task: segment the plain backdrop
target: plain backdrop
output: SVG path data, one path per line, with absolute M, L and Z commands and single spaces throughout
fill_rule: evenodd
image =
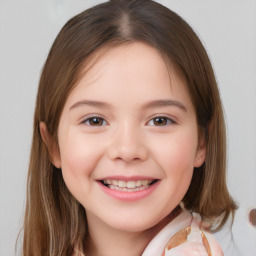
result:
M 227 225 L 216 235 L 225 252 L 225 256 L 256 256 L 256 228 L 251 225 L 248 220 L 249 209 L 256 208 L 256 78 L 256 0 L 158 0 L 163 4 L 180 14 L 195 30 L 203 42 L 208 52 L 215 71 L 224 105 L 227 123 L 228 141 L 228 185 L 231 193 L 240 206 L 237 212 L 232 230 L 233 242 Z M 67 20 L 85 9 L 102 1 L 68 0 L 0 0 L 0 256 L 10 256 L 15 255 L 15 242 L 22 223 L 24 211 L 26 188 L 26 178 L 31 140 L 33 115 L 36 93 L 41 70 L 51 45 L 58 32 Z

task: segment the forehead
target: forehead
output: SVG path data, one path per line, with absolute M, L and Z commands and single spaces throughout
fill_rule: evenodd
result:
M 161 53 L 154 48 L 144 43 L 136 42 L 134 43 L 124 44 L 117 46 L 110 46 L 102 48 L 94 54 L 86 61 L 84 70 L 81 74 L 82 77 L 77 85 L 71 93 L 68 100 L 73 100 L 73 98 L 86 97 L 92 95 L 110 96 L 110 94 L 114 97 L 121 98 L 122 96 L 128 98 L 129 95 L 142 95 L 145 99 L 147 96 L 152 97 L 152 92 L 157 97 L 167 96 L 171 93 L 176 95 L 178 97 L 183 96 L 189 97 L 185 79 L 183 75 L 176 65 L 167 60 Z

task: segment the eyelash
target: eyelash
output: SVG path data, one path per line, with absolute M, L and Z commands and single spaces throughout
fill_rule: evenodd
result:
M 165 126 L 173 124 L 176 124 L 176 122 L 172 119 L 168 117 L 164 116 L 157 116 L 155 117 L 150 119 L 146 124 L 150 126 Z M 99 127 L 107 125 L 107 121 L 103 118 L 99 116 L 92 116 L 82 121 L 81 123 L 90 126 L 95 126 Z M 160 121 L 160 125 L 158 122 L 159 125 L 156 125 L 156 121 L 157 122 Z M 92 124 L 89 122 L 95 122 L 96 120 L 96 123 Z
M 176 124 L 176 122 L 172 119 L 166 116 L 157 116 L 152 118 L 146 123 L 150 126 L 167 126 L 172 124 Z M 157 118 L 159 120 L 163 120 L 160 122 L 165 122 L 162 124 L 160 123 L 160 125 L 156 125 L 155 122 L 156 120 L 157 122 Z M 149 124 L 151 123 L 153 122 L 153 124 Z
M 99 127 L 107 125 L 107 123 L 105 119 L 99 116 L 92 116 L 88 118 L 87 118 L 80 123 L 87 125 L 88 126 L 95 126 Z M 96 123 L 97 124 L 90 124 L 90 120 L 91 121 L 95 120 L 93 121 L 99 120 L 97 121 L 101 124 L 100 125 Z M 105 124 L 102 124 L 103 123 Z

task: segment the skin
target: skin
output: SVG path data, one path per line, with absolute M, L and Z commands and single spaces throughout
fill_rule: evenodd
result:
M 89 232 L 89 236 L 87 241 L 88 255 L 140 255 L 148 243 L 159 229 L 171 211 L 180 203 L 190 184 L 194 168 L 201 166 L 205 159 L 205 146 L 203 138 L 199 140 L 196 116 L 183 76 L 174 66 L 168 67 L 159 53 L 153 48 L 145 44 L 137 42 L 108 49 L 94 64 L 84 76 L 70 94 L 63 109 L 58 130 L 59 152 L 56 147 L 49 146 L 53 163 L 57 168 L 61 168 L 64 180 L 69 190 L 86 209 Z M 101 188 L 98 181 L 110 176 L 118 176 L 124 179 L 138 177 L 149 177 L 159 180 L 152 193 L 138 200 L 127 201 L 115 198 L 105 193 Z M 48 135 L 46 125 L 41 122 L 40 127 L 42 136 L 47 145 L 52 145 L 51 140 Z M 169 100 L 173 104 L 151 104 L 157 100 Z M 91 118 L 95 116 L 99 117 L 97 126 Z M 105 104 L 88 104 L 88 100 Z

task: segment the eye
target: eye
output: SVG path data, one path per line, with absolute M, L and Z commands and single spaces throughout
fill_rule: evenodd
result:
M 107 123 L 105 119 L 104 121 L 104 119 L 100 117 L 95 116 L 93 117 L 88 118 L 82 122 L 84 124 L 90 126 L 105 126 Z
M 169 125 L 175 123 L 173 120 L 167 117 L 161 116 L 157 117 L 156 117 L 152 119 L 148 122 L 148 125 L 153 126 L 164 126 Z

